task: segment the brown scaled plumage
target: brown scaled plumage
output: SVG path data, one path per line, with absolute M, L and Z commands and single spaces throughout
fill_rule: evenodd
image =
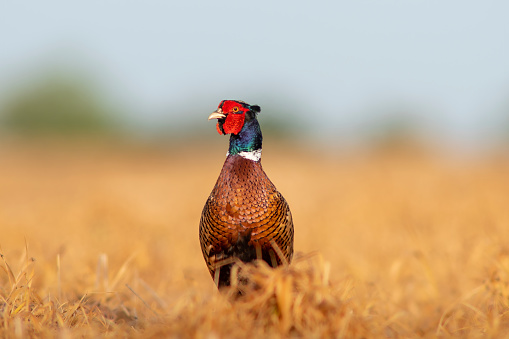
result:
M 224 100 L 210 118 L 218 118 L 218 131 L 231 135 L 229 152 L 218 179 L 203 209 L 199 227 L 201 249 L 211 275 L 218 287 L 230 285 L 230 273 L 235 261 L 249 262 L 259 258 L 273 267 L 290 262 L 293 254 L 293 222 L 288 204 L 262 169 L 260 159 L 255 152 L 261 152 L 261 134 L 256 115 L 261 109 L 257 106 L 252 106 L 240 101 Z M 230 114 L 235 115 L 232 120 L 243 122 L 242 126 L 228 125 Z M 240 118 L 238 114 L 245 114 Z

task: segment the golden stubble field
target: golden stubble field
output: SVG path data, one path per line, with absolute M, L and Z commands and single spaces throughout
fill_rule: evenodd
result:
M 292 337 L 509 337 L 509 162 L 507 158 L 463 159 L 438 158 L 418 152 L 342 155 L 313 151 L 312 147 L 292 149 L 284 145 L 265 147 L 262 162 L 267 173 L 290 204 L 295 222 L 295 260 L 290 267 L 271 271 L 264 267 L 243 269 L 256 283 L 246 297 L 238 299 L 217 292 L 206 269 L 198 243 L 198 226 L 201 210 L 223 164 L 226 143 L 155 147 L 130 145 L 29 143 L 3 142 L 0 150 L 0 337 L 33 337 L 116 336 L 239 337 L 251 336 Z

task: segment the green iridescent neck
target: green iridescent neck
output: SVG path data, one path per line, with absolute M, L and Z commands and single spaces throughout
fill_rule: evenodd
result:
M 229 147 L 228 153 L 232 155 L 237 154 L 243 152 L 251 152 L 261 150 L 262 146 L 262 135 L 260 127 L 258 122 L 256 118 L 246 121 L 242 129 L 238 135 L 231 134 L 230 138 Z

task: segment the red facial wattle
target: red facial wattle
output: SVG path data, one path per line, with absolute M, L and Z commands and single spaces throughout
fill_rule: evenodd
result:
M 250 110 L 239 103 L 235 101 L 229 100 L 225 100 L 220 103 L 219 107 L 218 107 L 225 116 L 224 121 L 216 123 L 216 127 L 219 134 L 233 134 L 238 135 L 242 129 L 244 125 L 245 119 L 245 113 Z
M 216 127 L 217 130 L 220 135 L 224 134 L 223 133 L 221 129 L 220 124 L 221 123 L 217 122 Z
M 234 114 L 232 113 L 228 114 L 222 126 L 225 134 L 233 134 L 237 135 L 241 131 L 244 124 L 245 118 L 245 113 L 243 112 L 239 114 Z

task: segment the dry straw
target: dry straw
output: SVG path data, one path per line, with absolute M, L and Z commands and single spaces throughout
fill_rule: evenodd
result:
M 197 228 L 201 208 L 216 175 L 207 169 L 217 161 L 216 156 L 200 158 L 186 155 L 203 153 L 200 148 L 170 155 L 163 152 L 119 152 L 90 150 L 53 152 L 44 148 L 3 148 L 0 170 L 0 277 L 0 337 L 15 338 L 133 337 L 222 338 L 266 337 L 335 338 L 509 338 L 509 175 L 508 159 L 455 167 L 422 157 L 372 157 L 364 159 L 324 159 L 312 154 L 283 154 L 267 161 L 279 188 L 289 197 L 296 221 L 296 249 L 308 252 L 318 248 L 320 254 L 297 255 L 290 265 L 272 269 L 263 263 L 237 266 L 232 273 L 237 277 L 231 289 L 218 292 L 208 274 L 199 250 Z M 31 246 L 22 246 L 24 236 Z
M 210 294 L 192 289 L 169 304 L 141 279 L 137 279 L 138 291 L 128 285 L 123 292 L 97 293 L 85 293 L 79 298 L 62 299 L 51 295 L 41 298 L 32 285 L 35 275 L 35 261 L 27 256 L 21 269 L 16 275 L 2 255 L 2 283 L 0 293 L 1 336 L 21 338 L 30 337 L 118 336 L 141 337 L 175 336 L 180 337 L 218 337 L 241 338 L 246 336 L 292 337 L 412 337 L 417 329 L 408 327 L 404 312 L 386 316 L 380 306 L 378 300 L 369 300 L 358 295 L 355 280 L 347 278 L 334 282 L 330 280 L 330 265 L 318 254 L 297 257 L 292 264 L 273 269 L 263 262 L 251 264 L 237 264 L 232 271 L 232 287 Z M 434 333 L 428 332 L 426 336 L 480 336 L 497 337 L 509 334 L 509 256 L 502 253 L 492 269 L 490 279 L 446 308 L 442 313 Z M 129 269 L 129 258 L 115 276 L 114 281 L 123 281 L 123 276 Z M 132 303 L 132 296 L 143 303 Z M 149 296 L 146 301 L 139 292 Z M 104 257 L 98 259 L 104 263 Z

